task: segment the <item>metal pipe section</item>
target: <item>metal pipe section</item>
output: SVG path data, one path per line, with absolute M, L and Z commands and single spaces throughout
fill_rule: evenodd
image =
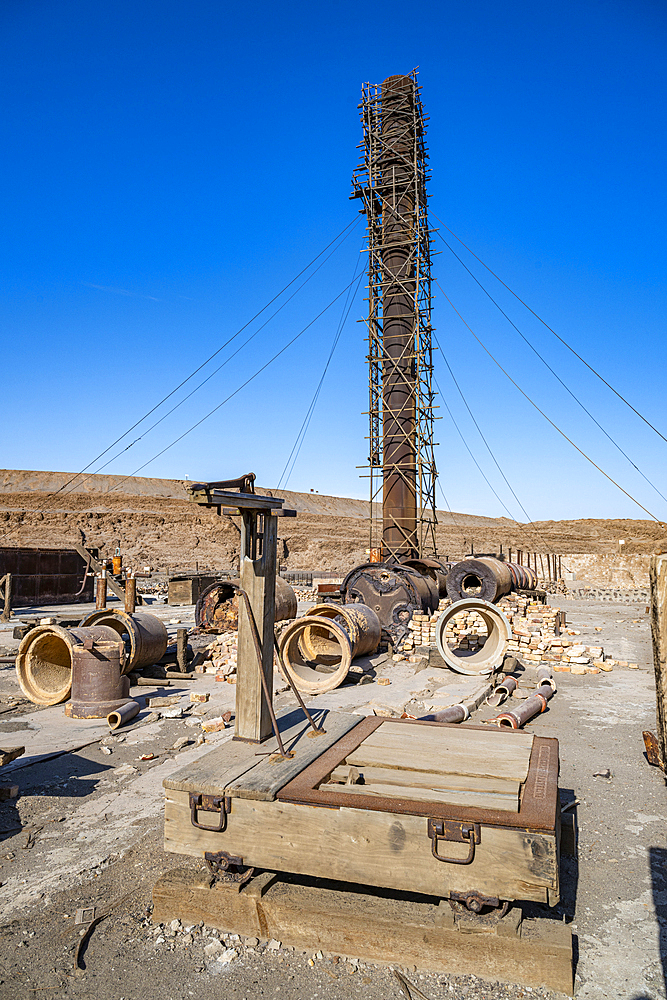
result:
M 452 565 L 451 563 L 444 563 L 437 559 L 422 557 L 424 558 L 407 559 L 402 561 L 401 565 L 409 567 L 420 573 L 424 576 L 429 577 L 434 581 L 438 589 L 438 594 L 439 598 L 443 598 L 447 597 L 447 579 L 448 573 Z
M 104 625 L 112 629 L 126 641 L 127 655 L 124 667 L 124 674 L 157 663 L 165 654 L 168 642 L 167 630 L 160 619 L 146 612 L 136 612 L 131 615 L 120 609 L 94 611 L 82 620 L 81 627 L 96 625 Z
M 511 626 L 504 614 L 492 603 L 479 599 L 462 600 L 443 611 L 436 623 L 436 641 L 438 650 L 446 663 L 457 672 L 470 675 L 491 673 L 495 669 L 501 666 L 512 634 Z M 446 639 L 446 631 L 449 621 L 458 613 L 476 611 L 485 623 L 489 634 L 483 647 L 474 653 L 468 650 L 450 648 Z
M 123 705 L 116 709 L 107 716 L 107 722 L 111 730 L 115 730 L 129 721 L 139 713 L 140 709 L 139 704 L 135 701 L 130 700 Z
M 125 656 L 124 645 L 116 634 L 115 641 L 109 642 L 86 640 L 84 645 L 74 645 L 72 653 L 72 675 L 71 698 L 64 708 L 67 717 L 83 719 L 103 719 L 129 701 L 130 679 L 122 672 Z
M 382 333 L 383 355 L 382 383 L 383 405 L 383 555 L 393 561 L 417 557 L 419 548 L 417 530 L 416 414 L 416 391 L 414 373 L 415 300 L 416 278 L 412 253 L 412 220 L 415 202 L 415 182 L 412 158 L 415 139 L 415 83 L 409 76 L 396 75 L 386 78 L 382 85 L 380 170 L 382 178 Z
M 330 618 L 310 616 L 304 616 L 291 623 L 281 635 L 279 643 L 279 668 L 289 674 L 298 690 L 311 695 L 320 694 L 337 688 L 347 676 L 353 657 L 353 645 L 349 634 L 343 626 Z
M 320 604 L 313 607 L 306 612 L 306 617 L 313 616 L 328 618 L 335 621 L 343 627 L 349 635 L 353 648 L 353 655 L 358 656 L 373 652 L 377 649 L 381 638 L 381 626 L 377 614 L 370 608 L 363 604 L 356 604 L 343 605 Z M 307 653 L 311 653 L 307 646 L 307 639 L 304 635 L 303 643 Z
M 235 626 L 230 624 L 228 604 L 234 597 L 237 589 L 240 585 L 240 580 L 236 580 L 216 582 L 205 589 L 200 596 L 195 607 L 195 625 L 207 632 L 218 633 L 238 626 L 238 618 Z M 277 574 L 275 584 L 275 622 L 297 618 L 297 600 L 293 588 Z
M 395 648 L 407 634 L 409 623 L 414 613 L 431 613 L 438 608 L 438 587 L 433 579 L 408 566 L 372 562 L 355 567 L 345 578 L 341 587 L 342 598 L 346 605 L 358 603 L 368 606 L 377 614 L 381 626 Z
M 341 605 L 322 604 L 309 610 L 305 616 L 294 621 L 281 635 L 279 647 L 279 667 L 293 682 L 298 690 L 311 694 L 317 694 L 337 688 L 347 676 L 353 658 L 374 651 L 380 643 L 381 627 L 377 616 L 372 609 L 363 604 Z
M 518 564 L 508 563 L 491 556 L 464 559 L 450 568 L 446 582 L 447 595 L 454 602 L 474 597 L 494 603 L 512 590 L 534 590 L 537 586 L 538 580 L 533 570 Z
M 502 713 L 494 719 L 488 721 L 502 727 L 514 729 L 520 728 L 529 720 L 546 710 L 548 700 L 555 694 L 554 688 L 548 684 L 543 684 L 536 692 L 517 707 Z
M 518 685 L 517 679 L 512 676 L 506 676 L 501 684 L 497 685 L 495 690 L 489 698 L 487 703 L 491 706 L 495 707 L 499 706 L 512 695 Z
M 31 630 L 21 641 L 16 659 L 16 671 L 19 684 L 24 695 L 33 703 L 46 706 L 58 704 L 68 699 L 71 691 L 74 649 L 86 642 L 118 642 L 117 631 L 104 625 L 68 629 L 55 625 L 41 625 Z

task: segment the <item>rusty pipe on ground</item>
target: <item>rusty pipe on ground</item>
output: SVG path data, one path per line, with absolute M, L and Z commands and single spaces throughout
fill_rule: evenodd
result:
M 478 598 L 495 603 L 503 596 L 513 590 L 533 590 L 537 587 L 538 579 L 532 569 L 516 564 L 503 561 L 493 556 L 482 556 L 463 560 L 452 566 L 447 575 L 446 582 L 447 595 L 455 602 L 469 598 Z
M 492 695 L 488 698 L 487 703 L 491 706 L 496 707 L 501 705 L 505 700 L 511 696 L 518 686 L 517 678 L 509 675 L 496 687 Z
M 460 723 L 466 721 L 470 716 L 488 697 L 495 687 L 492 679 L 479 687 L 463 702 L 443 709 L 431 714 L 421 717 L 421 721 L 433 721 L 443 723 Z
M 550 685 L 545 683 L 519 706 L 501 714 L 495 718 L 488 721 L 501 727 L 516 729 L 520 728 L 531 719 L 546 710 L 547 703 L 555 693 Z
M 537 673 L 538 688 L 544 685 L 548 685 L 552 688 L 554 693 L 556 693 L 557 689 L 555 681 L 552 675 L 551 668 L 545 666 L 538 668 Z
M 378 617 L 371 608 L 363 604 L 332 605 L 326 604 L 314 607 L 303 617 L 292 622 L 281 635 L 279 664 L 281 671 L 287 679 L 291 679 L 300 691 L 310 694 L 320 694 L 340 686 L 347 675 L 353 658 L 374 651 L 380 642 L 381 628 Z
M 140 707 L 137 702 L 132 700 L 127 702 L 107 715 L 107 722 L 111 730 L 115 730 L 129 721 L 139 713 Z

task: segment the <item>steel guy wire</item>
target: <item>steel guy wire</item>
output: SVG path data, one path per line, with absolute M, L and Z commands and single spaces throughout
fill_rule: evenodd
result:
M 658 488 L 644 473 L 588 409 L 575 393 L 574 393 L 512 320 L 469 268 L 439 232 L 439 237 L 445 245 L 482 290 L 507 321 L 560 384 L 623 456 L 667 504 L 667 499 Z
M 539 314 L 534 310 L 478 256 L 441 220 L 431 211 L 434 218 L 494 277 L 550 332 L 602 382 L 649 427 L 667 444 L 667 438 L 645 417 L 591 365 L 561 336 L 541 318 Z
M 654 520 L 663 527 L 667 528 L 665 524 L 638 501 L 600 467 L 580 448 L 565 433 L 532 399 L 518 384 L 487 348 L 465 320 L 444 291 L 436 279 L 437 284 L 445 298 L 474 338 L 489 357 L 523 396 L 563 438 L 607 479 Z

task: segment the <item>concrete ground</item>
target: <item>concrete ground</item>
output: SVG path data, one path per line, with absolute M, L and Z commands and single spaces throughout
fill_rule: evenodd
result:
M 113 737 L 103 728 L 79 733 L 79 722 L 64 719 L 62 707 L 40 710 L 29 704 L 10 705 L 20 693 L 11 665 L 0 670 L 0 726 L 0 746 L 32 741 L 39 752 L 4 767 L 0 782 L 19 784 L 19 797 L 0 804 L 0 999 L 48 996 L 125 1000 L 185 1000 L 224 995 L 232 1000 L 257 997 L 385 999 L 405 995 L 390 971 L 333 956 L 305 955 L 266 942 L 238 941 L 206 928 L 155 927 L 150 919 L 151 888 L 161 874 L 177 866 L 200 867 L 199 860 L 164 854 L 161 838 L 162 778 L 230 737 L 230 731 L 211 734 L 203 746 L 194 745 L 202 719 L 189 710 L 189 690 L 210 691 L 209 716 L 234 707 L 234 686 L 205 675 L 172 685 L 160 694 L 181 694 L 185 717 L 149 720 L 149 708 Z M 571 921 L 577 944 L 576 996 L 585 999 L 652 1000 L 666 997 L 664 965 L 667 887 L 664 883 L 666 790 L 663 775 L 645 762 L 641 731 L 655 726 L 655 707 L 649 624 L 644 606 L 567 601 L 568 623 L 586 643 L 600 645 L 615 658 L 638 663 L 638 669 L 619 668 L 597 675 L 556 674 L 559 689 L 547 712 L 528 725 L 532 731 L 560 739 L 562 800 L 578 799 L 578 855 L 562 859 L 562 900 L 555 912 L 534 906 L 525 910 Z M 313 705 L 366 713 L 407 707 L 413 713 L 464 695 L 472 683 L 441 668 L 379 660 L 369 674 L 370 683 L 348 685 L 313 700 Z M 555 1000 L 555 993 L 487 981 L 481 976 L 435 975 L 408 967 L 407 977 L 429 1000 L 536 997 Z M 76 909 L 93 906 L 102 918 L 83 943 L 76 967 Z M 191 610 L 156 604 L 148 608 L 167 621 L 191 622 Z M 75 742 L 89 744 L 44 760 L 40 749 L 50 740 L 56 750 Z M 7 630 L 0 632 L 0 645 L 7 651 L 17 646 Z M 132 692 L 142 699 L 158 691 L 140 687 Z M 474 723 L 493 714 L 485 707 L 473 716 Z M 291 695 L 280 693 L 277 707 L 291 703 Z M 173 748 L 184 735 L 191 740 L 183 749 Z

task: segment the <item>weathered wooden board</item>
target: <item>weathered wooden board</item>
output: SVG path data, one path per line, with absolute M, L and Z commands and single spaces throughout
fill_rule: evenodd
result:
M 278 791 L 361 721 L 362 717 L 344 713 L 336 713 L 321 709 L 310 711 L 316 724 L 325 730 L 324 734 L 315 736 L 301 709 L 289 708 L 278 716 L 278 727 L 286 750 L 295 756 L 285 760 L 275 757 L 278 747 L 275 736 L 261 744 L 230 741 L 217 748 L 193 764 L 176 772 L 164 780 L 164 787 L 212 795 L 222 795 L 269 800 L 274 798 Z
M 393 768 L 367 767 L 353 769 L 363 779 L 366 786 L 379 784 L 397 784 L 418 787 L 434 787 L 506 794 L 518 794 L 521 784 L 518 780 L 476 775 L 439 773 L 431 770 L 418 771 Z M 341 765 L 332 772 L 329 782 L 346 783 L 351 769 L 350 765 Z
M 554 904 L 558 901 L 559 876 L 556 834 L 530 833 L 520 829 L 483 826 L 473 862 L 466 866 L 443 863 L 432 856 L 426 817 L 354 808 L 329 809 L 287 802 L 234 798 L 224 833 L 205 832 L 192 826 L 187 792 L 168 788 L 165 807 L 165 850 L 201 857 L 205 851 L 225 851 L 243 857 L 246 864 L 262 868 L 441 896 L 475 889 L 483 894 L 511 900 L 523 899 Z M 468 844 L 439 841 L 439 851 L 447 856 L 462 858 L 468 853 Z
M 525 781 L 528 771 L 530 755 L 526 758 L 522 750 L 521 758 L 492 753 L 488 750 L 484 753 L 476 753 L 472 750 L 453 753 L 443 749 L 436 752 L 426 751 L 417 746 L 394 744 L 390 746 L 374 745 L 365 740 L 356 750 L 346 756 L 345 761 L 361 770 L 366 766 L 385 768 L 399 768 L 409 770 L 461 775 L 495 777 L 521 782 Z
M 390 798 L 407 799 L 428 802 L 450 803 L 454 805 L 488 809 L 495 809 L 517 813 L 519 808 L 519 785 L 513 794 L 457 789 L 437 788 L 437 781 L 432 781 L 432 787 L 418 787 L 409 785 L 373 783 L 369 785 L 352 784 L 348 785 L 336 784 L 335 790 L 351 795 L 371 795 L 386 796 Z M 327 789 L 326 784 L 319 787 Z M 397 773 L 403 774 L 406 772 L 398 771 Z
M 25 753 L 25 746 L 19 746 L 10 748 L 4 747 L 0 747 L 0 766 L 3 766 L 7 764 L 21 756 Z
M 572 939 L 570 927 L 560 921 L 539 919 L 521 921 L 520 911 L 514 908 L 494 926 L 474 934 L 471 924 L 457 924 L 448 901 L 429 903 L 413 898 L 397 898 L 354 889 L 307 884 L 291 884 L 288 880 L 259 876 L 265 882 L 256 888 L 254 879 L 239 892 L 233 887 L 212 887 L 209 875 L 181 868 L 164 874 L 153 887 L 153 921 L 165 923 L 176 918 L 187 924 L 202 922 L 226 932 L 279 941 L 310 953 L 318 950 L 371 963 L 402 966 L 413 965 L 424 971 L 473 975 L 494 981 L 501 981 L 573 994 Z

